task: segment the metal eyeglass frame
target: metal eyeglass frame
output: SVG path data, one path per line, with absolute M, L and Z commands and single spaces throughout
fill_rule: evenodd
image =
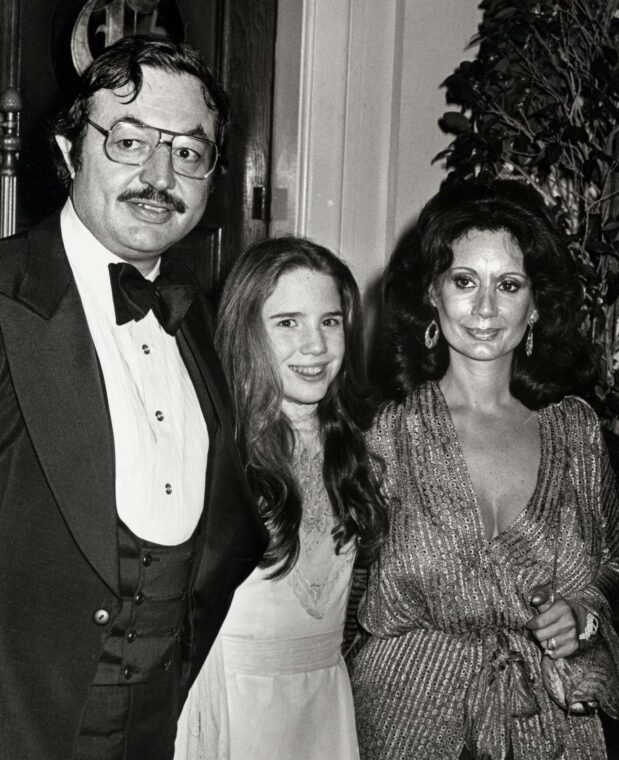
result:
M 219 152 L 217 144 L 208 138 L 197 135 L 190 135 L 160 128 L 145 124 L 139 123 L 135 123 L 124 118 L 118 119 L 107 129 L 96 123 L 89 118 L 86 118 L 86 122 L 92 126 L 105 137 L 104 146 L 104 151 L 107 158 L 111 161 L 120 165 L 135 166 L 143 166 L 150 160 L 159 146 L 163 144 L 169 146 L 171 151 L 172 145 L 172 141 L 162 140 L 163 134 L 175 137 L 190 137 L 213 146 L 215 153 L 215 158 L 212 168 L 203 176 L 198 176 L 188 175 L 178 171 L 174 167 L 173 161 L 171 161 L 173 171 L 177 174 L 191 179 L 204 180 L 210 176 L 216 167 L 219 156 Z M 119 161 L 110 156 L 107 149 L 107 140 L 116 125 L 122 122 L 132 124 L 139 127 L 146 127 L 159 133 L 159 140 L 148 157 L 143 161 L 138 163 Z

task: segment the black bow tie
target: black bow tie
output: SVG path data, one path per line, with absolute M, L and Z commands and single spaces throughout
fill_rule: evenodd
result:
M 117 324 L 122 325 L 132 320 L 139 321 L 151 310 L 165 331 L 171 335 L 175 335 L 191 304 L 195 295 L 196 287 L 189 274 L 184 268 L 171 266 L 168 262 L 162 261 L 161 274 L 153 281 L 146 280 L 134 266 L 127 263 L 108 264 Z

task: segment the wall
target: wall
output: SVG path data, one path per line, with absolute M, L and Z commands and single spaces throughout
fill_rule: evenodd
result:
M 481 18 L 477 0 L 279 0 L 274 110 L 272 235 L 292 232 L 310 237 L 340 253 L 350 265 L 367 299 L 400 234 L 438 187 L 445 172 L 430 162 L 449 142 L 436 123 L 446 107 L 441 83 L 460 61 L 475 54 L 465 50 Z

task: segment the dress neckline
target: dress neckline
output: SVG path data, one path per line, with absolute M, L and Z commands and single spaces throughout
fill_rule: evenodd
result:
M 527 516 L 536 503 L 544 478 L 545 468 L 544 464 L 547 456 L 547 434 L 543 409 L 536 410 L 537 421 L 540 438 L 540 457 L 534 486 L 530 496 L 516 516 L 502 531 L 491 537 L 485 535 L 484 524 L 477 494 L 475 490 L 467 462 L 446 400 L 438 381 L 431 381 L 430 383 L 437 401 L 437 408 L 444 422 L 445 429 L 452 442 L 452 452 L 458 463 L 458 471 L 462 472 L 466 481 L 463 485 L 469 493 L 471 503 L 479 533 L 483 541 L 488 545 L 503 540 L 505 536 L 511 533 Z

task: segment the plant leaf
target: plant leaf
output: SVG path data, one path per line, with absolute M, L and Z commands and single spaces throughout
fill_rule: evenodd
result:
M 446 131 L 455 133 L 457 134 L 471 131 L 471 124 L 468 118 L 460 112 L 451 111 L 445 113 L 439 123 Z

